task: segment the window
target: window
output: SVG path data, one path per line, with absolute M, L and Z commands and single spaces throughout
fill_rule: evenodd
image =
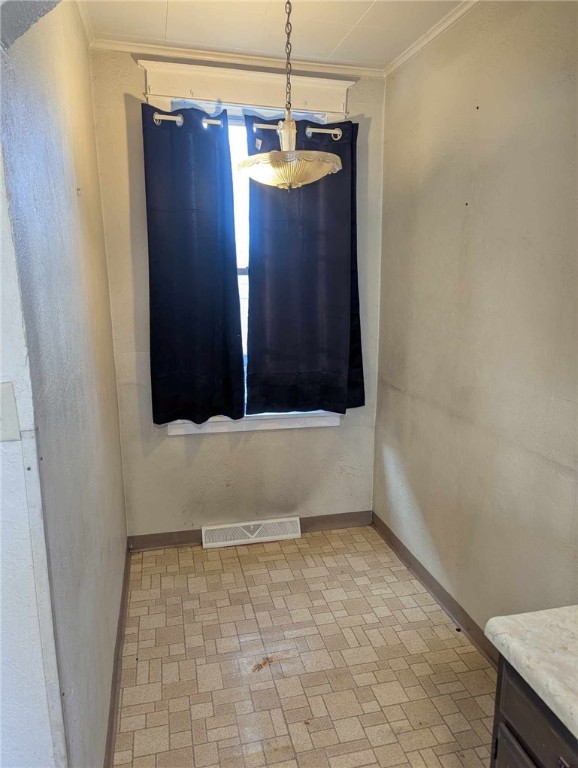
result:
M 245 371 L 247 370 L 247 348 L 249 292 L 248 267 L 249 263 L 249 177 L 236 173 L 237 164 L 248 156 L 246 128 L 242 117 L 229 117 L 229 137 L 233 182 L 235 227 L 238 283 L 240 300 L 242 341 Z M 172 422 L 168 427 L 168 434 L 173 436 L 238 431 L 272 430 L 291 428 L 340 426 L 341 418 L 338 414 L 325 412 L 291 413 L 277 413 L 246 416 L 241 421 L 235 421 L 222 417 L 214 417 L 204 424 L 199 426 L 187 421 Z
M 241 310 L 241 324 L 245 371 L 247 366 L 248 301 L 249 297 L 248 270 L 249 248 L 249 180 L 247 176 L 235 172 L 237 165 L 248 156 L 246 130 L 243 123 L 232 121 L 229 125 L 229 137 L 231 160 L 233 174 L 234 212 L 237 259 L 237 269 Z

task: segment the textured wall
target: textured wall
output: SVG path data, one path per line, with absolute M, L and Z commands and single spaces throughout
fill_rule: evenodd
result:
M 22 35 L 42 17 L 56 6 L 61 0 L 4 0 L 0 8 L 0 38 L 2 46 L 5 49 L 11 46 L 15 40 Z
M 577 601 L 576 418 L 577 373 L 576 176 L 576 2 L 480 3 L 386 81 L 384 221 L 378 411 L 376 436 L 375 511 L 480 625 L 493 615 L 558 606 Z
M 120 410 L 129 535 L 199 528 L 202 524 L 294 514 L 306 516 L 371 509 L 376 378 L 378 294 L 380 248 L 383 81 L 362 80 L 350 91 L 352 119 L 360 121 L 359 156 L 359 261 L 367 398 L 366 407 L 349 412 L 342 427 L 224 435 L 168 437 L 165 428 L 152 425 L 148 344 L 148 261 L 140 105 L 144 90 L 144 73 L 129 54 L 95 51 L 92 55 L 96 128 L 105 226 Z
M 10 693 L 2 698 L 0 720 L 0 764 L 14 768 L 49 767 L 64 766 L 65 755 L 61 700 L 57 677 L 54 636 L 49 603 L 43 603 L 49 588 L 45 540 L 41 525 L 41 510 L 33 502 L 39 491 L 38 462 L 28 460 L 34 458 L 35 440 L 31 384 L 21 302 L 2 166 L 0 170 L 0 272 L 1 276 L 0 323 L 2 342 L 0 349 L 0 381 L 10 383 L 14 388 L 20 434 L 0 443 L 0 567 L 2 602 L 2 621 L 0 627 L 0 643 L 2 651 L 2 688 Z
M 7 188 L 9 194 L 28 343 L 38 442 L 41 455 L 41 477 L 63 705 L 71 765 L 86 768 L 103 765 L 114 647 L 119 608 L 126 539 L 118 418 L 107 278 L 95 144 L 87 45 L 75 5 L 63 2 L 15 42 L 3 60 L 2 116 Z

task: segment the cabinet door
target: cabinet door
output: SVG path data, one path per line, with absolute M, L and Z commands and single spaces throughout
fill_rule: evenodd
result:
M 517 736 L 536 764 L 549 768 L 578 768 L 578 741 L 565 727 L 523 679 L 509 664 L 505 663 L 503 670 L 499 692 L 499 710 L 502 718 L 507 724 L 511 732 Z
M 507 727 L 502 723 L 499 727 L 498 732 L 497 751 L 495 765 L 496 768 L 536 768 L 536 766 Z

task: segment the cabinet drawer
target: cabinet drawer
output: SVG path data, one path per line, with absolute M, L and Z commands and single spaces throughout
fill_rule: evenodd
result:
M 536 768 L 535 764 L 530 758 L 506 726 L 502 723 L 499 727 L 496 760 L 494 764 L 496 768 Z
M 512 730 L 535 761 L 544 768 L 578 768 L 578 742 L 530 687 L 510 665 L 506 663 L 503 671 L 499 701 L 500 712 Z

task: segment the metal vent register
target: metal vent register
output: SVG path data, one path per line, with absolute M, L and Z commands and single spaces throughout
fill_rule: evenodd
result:
M 300 522 L 298 517 L 292 518 L 285 518 L 220 525 L 202 527 L 202 543 L 204 548 L 224 547 L 252 543 L 258 543 L 301 538 Z

